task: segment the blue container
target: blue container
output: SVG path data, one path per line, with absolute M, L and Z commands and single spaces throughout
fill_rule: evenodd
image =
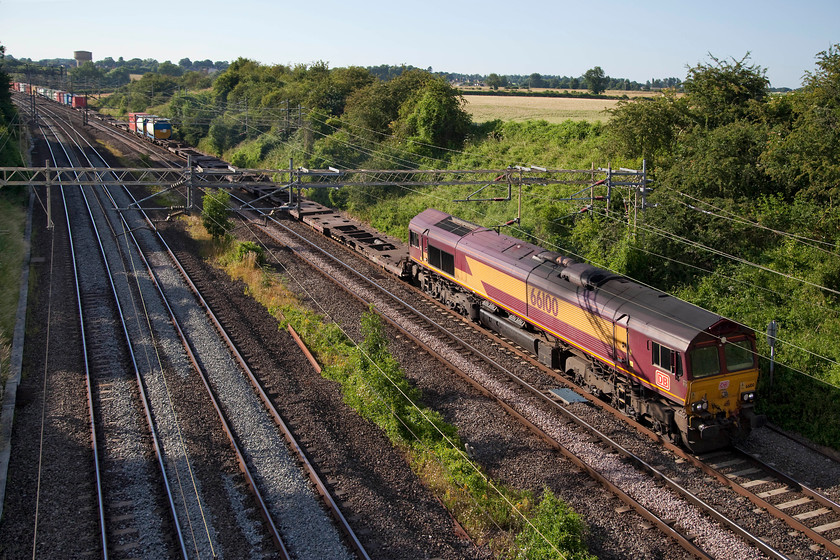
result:
M 149 116 L 144 124 L 144 129 L 145 135 L 151 138 L 163 140 L 171 138 L 171 123 L 165 118 L 154 116 Z

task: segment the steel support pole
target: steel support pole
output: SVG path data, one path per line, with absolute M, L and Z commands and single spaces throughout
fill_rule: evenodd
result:
M 46 184 L 46 196 L 47 218 L 47 229 L 51 230 L 55 227 L 52 219 L 51 198 L 51 183 L 50 160 L 46 160 L 45 164 L 46 170 L 45 174 Z

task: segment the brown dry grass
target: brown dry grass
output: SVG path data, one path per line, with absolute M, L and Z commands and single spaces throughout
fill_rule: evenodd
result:
M 279 310 L 284 306 L 298 303 L 297 298 L 278 281 L 273 273 L 256 265 L 255 255 L 251 253 L 242 261 L 235 260 L 226 252 L 230 249 L 215 243 L 202 224 L 201 218 L 197 216 L 184 216 L 180 218 L 185 224 L 186 231 L 198 245 L 200 255 L 217 267 L 223 269 L 232 279 L 243 281 L 248 287 L 248 293 L 257 301 L 263 305 L 279 320 L 283 319 L 282 315 Z
M 466 109 L 472 116 L 474 122 L 484 122 L 496 119 L 507 121 L 543 120 L 554 123 L 570 120 L 578 121 L 582 120 L 607 122 L 610 116 L 606 111 L 616 106 L 620 100 L 614 99 L 566 98 L 556 97 L 506 96 L 464 95 L 467 102 Z M 643 92 L 607 91 L 605 95 L 636 97 L 648 97 L 660 95 L 660 92 Z M 547 90 L 551 91 L 571 91 L 584 94 L 586 90 Z M 546 90 L 534 89 L 535 92 Z M 476 90 L 481 88 L 467 88 Z

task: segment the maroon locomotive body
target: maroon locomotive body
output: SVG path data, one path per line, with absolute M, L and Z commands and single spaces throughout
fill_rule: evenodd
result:
M 629 414 L 648 421 L 666 436 L 684 441 L 692 450 L 703 451 L 721 447 L 746 436 L 752 427 L 762 422 L 752 411 L 758 373 L 753 331 L 725 318 L 621 276 L 463 220 L 431 208 L 416 216 L 409 225 L 409 253 L 415 280 L 423 289 L 469 317 L 499 332 L 535 353 L 545 364 L 564 371 Z

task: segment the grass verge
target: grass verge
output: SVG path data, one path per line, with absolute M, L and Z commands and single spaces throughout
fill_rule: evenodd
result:
M 25 253 L 24 230 L 26 218 L 26 211 L 22 194 L 10 194 L 3 192 L 0 196 L 0 242 L 0 373 L 0 395 L 9 373 L 10 351 L 14 331 L 20 288 L 20 277 L 22 261 Z
M 187 218 L 187 230 L 202 246 L 201 252 L 234 279 L 245 282 L 249 294 L 277 319 L 281 328 L 291 325 L 300 335 L 323 368 L 322 376 L 340 383 L 345 402 L 365 418 L 375 423 L 386 433 L 393 444 L 406 455 L 415 473 L 436 494 L 475 541 L 490 546 L 497 557 L 515 559 L 592 558 L 586 548 L 587 527 L 580 517 L 545 487 L 538 495 L 493 481 L 468 456 L 454 426 L 447 424 L 439 413 L 424 406 L 421 392 L 412 386 L 389 351 L 385 328 L 379 315 L 372 309 L 362 317 L 363 340 L 357 344 L 348 338 L 335 323 L 310 310 L 283 285 L 281 276 L 258 264 L 264 256 L 260 247 L 235 241 L 215 244 L 201 226 L 199 218 Z

